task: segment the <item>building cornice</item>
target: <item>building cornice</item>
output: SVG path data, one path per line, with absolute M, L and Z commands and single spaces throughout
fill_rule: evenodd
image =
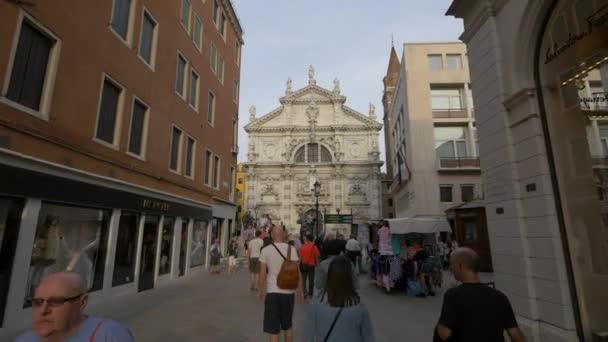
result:
M 465 29 L 463 33 L 459 38 L 463 42 L 468 43 L 472 38 L 480 29 L 490 17 L 495 17 L 509 0 L 487 0 L 483 1 L 461 0 L 455 0 L 447 11 L 446 15 L 453 16 L 457 18 L 466 18 L 465 23 Z
M 351 126 L 343 125 L 331 125 L 333 126 L 316 127 L 316 132 L 377 132 L 381 130 L 381 125 L 373 126 L 361 126 L 355 125 Z M 299 132 L 303 132 L 307 133 L 310 132 L 310 128 L 306 126 L 278 126 L 276 127 L 246 127 L 245 130 L 248 133 L 278 133 Z
M 231 0 L 220 0 L 221 6 L 225 9 L 228 14 L 229 20 L 235 30 L 236 36 L 241 45 L 244 45 L 243 35 L 244 31 L 240 22 L 240 20 L 233 4 Z

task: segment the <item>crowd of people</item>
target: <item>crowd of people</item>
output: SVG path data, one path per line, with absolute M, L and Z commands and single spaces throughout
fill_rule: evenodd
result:
M 263 330 L 271 342 L 278 342 L 282 334 L 286 342 L 294 342 L 293 315 L 295 302 L 309 303 L 306 318 L 302 323 L 301 334 L 303 342 L 367 342 L 376 341 L 370 313 L 359 293 L 359 275 L 363 246 L 353 235 L 347 240 L 339 235 L 329 234 L 315 238 L 305 230 L 300 237 L 290 237 L 283 226 L 273 225 L 263 229 L 248 229 L 242 234 L 235 234 L 230 240 L 228 251 L 229 274 L 235 270 L 237 257 L 246 255 L 249 262 L 250 290 L 256 292 L 260 301 L 264 306 Z M 527 341 L 519 328 L 509 301 L 504 294 L 480 282 L 480 257 L 470 248 L 449 248 L 435 258 L 439 267 L 447 261 L 454 276 L 461 284 L 445 291 L 443 304 L 438 322 L 432 334 L 434 342 L 449 341 L 502 341 L 505 331 L 513 342 Z M 116 321 L 83 314 L 88 302 L 87 288 L 80 275 L 73 272 L 61 272 L 50 275 L 40 283 L 32 300 L 32 329 L 17 338 L 16 342 L 45 341 L 103 341 L 130 342 L 136 340 L 128 328 Z M 411 262 L 425 294 L 433 295 L 436 282 L 432 278 L 427 261 L 435 256 L 419 242 L 407 243 L 403 250 L 404 264 Z M 221 256 L 219 242 L 215 240 L 210 250 L 212 267 L 218 267 Z

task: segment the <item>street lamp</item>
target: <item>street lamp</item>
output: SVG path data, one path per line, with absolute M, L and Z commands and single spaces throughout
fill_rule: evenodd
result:
M 321 184 L 317 181 L 316 181 L 313 186 L 314 186 L 314 195 L 316 199 L 316 206 L 315 204 L 316 212 L 316 234 L 314 235 L 318 236 L 320 228 L 319 211 L 319 199 L 321 187 Z

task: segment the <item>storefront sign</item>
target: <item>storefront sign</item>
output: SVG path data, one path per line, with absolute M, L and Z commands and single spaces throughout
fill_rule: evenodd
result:
M 169 203 L 159 201 L 151 200 L 145 199 L 147 200 L 143 200 L 142 204 L 142 208 L 146 209 L 163 211 L 164 212 L 169 211 L 170 207 Z
M 581 108 L 585 110 L 608 110 L 608 92 L 604 92 L 602 93 L 596 93 L 591 97 L 584 97 L 580 98 Z
M 605 5 L 588 17 L 587 20 L 588 27 L 586 31 L 583 31 L 577 34 L 570 32 L 567 39 L 560 44 L 556 42 L 546 50 L 546 56 L 544 64 L 547 64 L 554 60 L 588 36 L 590 36 L 593 32 L 594 27 L 599 27 L 605 25 L 608 21 L 608 5 Z
M 325 223 L 330 224 L 352 224 L 353 222 L 353 215 L 343 215 L 331 214 L 327 214 L 325 217 Z

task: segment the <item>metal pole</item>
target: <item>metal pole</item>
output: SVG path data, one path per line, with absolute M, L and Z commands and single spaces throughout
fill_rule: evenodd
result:
M 316 232 L 316 236 L 320 235 L 319 234 L 319 207 L 318 194 L 315 193 L 316 199 Z

